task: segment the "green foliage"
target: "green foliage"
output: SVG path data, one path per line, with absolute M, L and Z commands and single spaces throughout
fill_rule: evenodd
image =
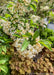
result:
M 50 39 L 52 41 L 54 41 L 54 36 L 51 36 L 47 38 Z
M 13 6 L 10 2 L 8 5 L 7 3 L 7 8 L 9 8 Z
M 51 51 L 52 51 L 52 49 L 50 45 L 51 44 L 53 44 L 48 40 L 42 40 L 38 42 L 47 48 Z
M 6 73 L 8 72 L 8 67 L 5 65 L 0 65 L 0 69 Z
M 52 11 L 51 10 L 50 14 L 54 19 L 54 15 Z
M 52 46 L 54 49 L 54 36 L 51 36 L 47 38 L 52 42 Z
M 6 18 L 11 17 L 11 15 L 6 13 L 5 16 Z
M 40 35 L 41 39 L 47 39 L 51 41 L 52 43 L 52 47 L 54 47 L 54 31 L 50 29 L 46 28 L 44 30 L 40 30 Z
M 13 42 L 9 37 L 9 36 L 3 32 L 2 27 L 1 25 L 0 28 L 0 54 L 3 50 L 6 54 L 7 48 L 7 47 L 11 46 L 8 44 Z
M 32 37 L 31 33 L 27 32 L 26 33 L 26 34 L 21 35 L 24 37 Z
M 54 12 L 52 11 L 49 12 L 49 18 L 48 16 L 49 23 L 52 22 L 54 23 Z
M 50 36 L 54 36 L 54 31 L 50 29 L 46 28 L 42 30 L 41 28 L 40 33 L 41 38 L 46 39 Z
M 38 2 L 38 0 L 31 0 L 31 2 L 36 1 L 34 2 Z
M 29 41 L 28 41 L 25 39 L 23 43 L 21 51 L 24 51 L 27 47 L 29 45 Z
M 39 35 L 39 30 L 37 30 L 34 32 L 33 39 L 34 41 Z
M 4 46 L 1 46 L 0 49 L 0 54 L 3 50 L 6 54 L 7 49 L 5 44 Z
M 36 7 L 37 7 L 35 3 L 31 4 L 30 3 L 30 7 L 34 10 L 35 13 L 36 11 Z
M 1 16 L 0 15 L 0 19 L 5 20 L 6 22 L 6 18 Z
M 1 54 L 0 55 L 0 67 L 1 73 L 0 71 L 1 75 L 3 71 L 5 74 L 4 75 L 8 73 L 9 66 L 8 68 L 8 66 L 9 56 Z
M 10 72 L 6 73 L 2 71 L 1 70 L 0 75 L 10 75 Z
M 18 34 L 14 34 L 12 35 L 19 38 L 22 37 Z

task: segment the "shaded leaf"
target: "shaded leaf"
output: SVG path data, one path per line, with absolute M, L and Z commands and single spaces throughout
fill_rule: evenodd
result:
M 0 64 L 3 64 L 7 62 L 8 60 L 8 58 L 7 58 L 3 57 L 5 58 L 0 58 Z
M 0 47 L 0 54 L 2 51 L 2 47 Z
M 39 30 L 36 30 L 33 37 L 34 41 L 39 35 Z

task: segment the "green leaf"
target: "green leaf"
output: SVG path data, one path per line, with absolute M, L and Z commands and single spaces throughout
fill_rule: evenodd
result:
M 26 34 L 28 37 L 32 36 L 31 33 L 27 32 Z
M 24 37 L 28 37 L 32 36 L 28 31 L 27 33 L 22 35 Z
M 7 7 L 8 8 L 12 7 L 13 5 L 12 4 L 8 4 Z
M 6 50 L 6 46 L 2 46 L 2 50 L 6 53 L 7 49 Z
M 33 39 L 34 41 L 39 35 L 39 30 L 36 30 L 34 34 Z
M 2 51 L 2 47 L 0 47 L 0 54 Z
M 38 4 L 38 0 L 33 0 L 36 1 Z
M 0 24 L 0 29 L 2 29 L 2 26 Z
M 50 39 L 48 40 L 54 41 L 54 36 L 51 36 L 47 38 Z
M 4 44 L 4 40 L 0 39 L 0 42 L 3 42 Z
M 15 36 L 19 38 L 22 37 L 18 34 L 13 34 L 13 36 Z
M 7 62 L 8 60 L 8 58 L 2 57 L 0 59 L 0 64 L 3 64 Z
M 54 16 L 54 14 L 51 10 L 50 14 L 53 18 Z
M 23 2 L 23 0 L 18 0 L 19 2 Z
M 47 48 L 51 51 L 52 51 L 52 49 L 50 45 L 51 44 L 53 44 L 48 40 L 41 40 L 38 42 Z
M 16 31 L 17 31 L 18 33 L 22 31 L 17 29 Z
M 35 1 L 38 2 L 38 0 L 31 0 L 31 2 Z
M 8 67 L 5 65 L 0 65 L 0 69 L 6 73 L 8 72 Z
M 1 19 L 5 21 L 7 21 L 5 17 L 0 16 L 0 20 Z
M 30 22 L 31 26 L 33 24 L 33 20 L 31 18 Z
M 34 12 L 36 11 L 36 7 L 37 7 L 35 3 L 31 4 L 30 3 L 31 8 L 35 11 Z
M 6 18 L 11 17 L 11 15 L 6 13 L 5 16 Z
M 25 39 L 22 45 L 22 47 L 21 51 L 24 51 L 26 49 L 30 42 Z
M 7 5 L 7 8 L 9 8 L 13 6 L 12 4 L 14 3 L 10 1 Z

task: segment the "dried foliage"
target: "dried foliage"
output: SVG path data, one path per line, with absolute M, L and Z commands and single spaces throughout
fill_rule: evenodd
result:
M 54 64 L 54 49 L 53 47 L 52 52 L 46 49 L 45 52 L 44 57 L 45 59 L 45 57 L 48 58 L 51 63 Z
M 17 75 L 20 74 L 18 75 L 29 73 L 31 73 L 33 68 L 33 70 L 36 70 L 36 63 L 34 63 L 32 59 L 26 58 L 21 55 L 20 52 L 15 52 L 10 61 L 9 62 L 12 72 L 10 73 L 13 75 Z
M 20 52 L 14 52 L 14 54 L 12 56 L 11 60 L 9 62 L 11 70 L 11 75 L 20 75 L 25 74 L 23 75 L 28 74 L 33 74 L 31 75 L 36 74 L 38 75 L 40 73 L 45 73 L 49 75 L 49 73 L 53 73 L 52 74 L 54 73 L 53 63 L 54 65 L 53 61 L 54 63 L 54 52 L 53 51 L 51 52 L 46 49 L 42 50 L 45 51 L 40 53 L 42 56 L 41 55 L 40 59 L 36 59 L 36 58 L 35 56 L 35 60 L 37 60 L 37 62 L 34 62 L 33 59 L 26 58 L 22 56 Z
M 38 73 L 47 73 L 45 74 L 47 75 L 47 74 L 50 75 L 50 73 L 53 75 L 54 73 L 54 67 L 53 69 L 54 61 L 54 51 L 50 52 L 50 51 L 47 50 L 49 49 L 43 49 L 43 50 L 42 54 L 41 52 L 42 56 L 41 58 L 37 60 L 37 74 L 38 75 Z

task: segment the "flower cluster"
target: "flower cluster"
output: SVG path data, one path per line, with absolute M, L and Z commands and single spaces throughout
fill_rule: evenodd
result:
M 3 25 L 3 31 L 8 35 L 12 38 L 10 39 L 13 39 L 14 42 L 13 42 L 12 46 L 16 47 L 16 48 L 19 52 L 22 48 L 22 45 L 25 39 L 30 40 L 28 39 L 32 40 L 34 35 L 34 27 L 35 29 L 37 25 L 39 27 L 38 23 L 36 26 L 36 22 L 41 19 L 40 18 L 40 17 L 35 15 L 35 13 L 31 7 L 34 3 L 35 6 L 35 3 L 33 2 L 30 1 L 32 0 L 27 1 L 29 0 L 22 0 L 22 3 L 21 1 L 9 2 L 6 6 L 4 11 L 3 9 L 2 16 L 5 16 L 3 17 L 5 18 L 1 17 L 0 23 L 2 27 Z M 24 57 L 28 57 L 33 58 L 31 57 L 35 56 L 35 54 L 38 54 L 41 50 L 42 52 L 43 47 L 39 44 L 41 43 L 38 43 L 39 40 L 41 39 L 37 36 L 37 38 L 35 38 L 35 42 L 36 42 L 34 45 L 30 45 L 32 44 L 30 43 L 25 50 L 21 52 Z M 42 25 L 43 27 L 44 22 Z M 36 36 L 37 34 L 38 34 L 37 32 Z

